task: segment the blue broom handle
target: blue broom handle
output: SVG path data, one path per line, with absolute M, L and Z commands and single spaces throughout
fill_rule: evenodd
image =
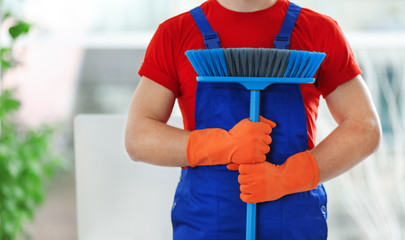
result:
M 256 226 L 256 204 L 250 203 L 248 203 L 247 206 L 246 230 L 246 240 L 255 240 Z M 251 90 L 250 107 L 250 120 L 253 122 L 259 122 L 260 99 L 260 91 L 258 90 Z
M 259 122 L 259 117 L 260 99 L 260 90 L 251 90 L 250 93 L 251 93 L 250 98 L 250 120 L 253 122 Z
M 247 203 L 247 207 L 246 230 L 246 240 L 255 240 L 256 226 L 256 204 L 252 203 Z

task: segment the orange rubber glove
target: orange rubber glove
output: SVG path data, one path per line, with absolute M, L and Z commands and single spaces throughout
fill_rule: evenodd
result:
M 231 130 L 227 131 L 223 129 L 214 128 L 192 131 L 189 137 L 187 145 L 187 159 L 191 167 L 206 165 L 218 165 L 232 163 L 230 162 L 241 164 L 256 163 L 260 163 L 266 160 L 265 154 L 270 151 L 269 145 L 272 140 L 269 134 L 272 132 L 272 128 L 277 125 L 273 122 L 260 116 L 259 122 L 252 122 L 248 119 L 244 119 L 235 125 Z
M 319 182 L 319 169 L 314 157 L 309 151 L 305 151 L 296 154 L 288 158 L 284 164 L 280 165 L 276 165 L 268 162 L 264 162 L 259 164 L 241 164 L 239 167 L 240 174 L 238 180 L 240 184 L 241 196 L 242 201 L 249 203 L 256 203 L 276 200 L 288 194 L 307 191 L 316 188 Z

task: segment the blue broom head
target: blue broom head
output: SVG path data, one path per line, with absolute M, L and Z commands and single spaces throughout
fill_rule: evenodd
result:
M 275 49 L 255 48 L 231 48 L 223 49 L 216 49 L 192 50 L 185 52 L 188 59 L 199 76 L 222 76 L 245 77 L 273 77 L 296 78 L 310 78 L 314 76 L 326 55 L 325 53 L 305 51 L 295 50 Z
M 225 58 L 224 49 L 218 48 L 219 49 L 199 50 L 190 50 L 185 53 L 193 67 L 199 76 L 228 76 L 226 62 Z

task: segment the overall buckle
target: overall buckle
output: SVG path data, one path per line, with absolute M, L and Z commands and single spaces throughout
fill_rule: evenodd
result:
M 220 48 L 220 40 L 218 34 L 215 32 L 211 32 L 213 33 L 208 33 L 203 35 L 204 39 L 204 41 L 206 49 L 209 49 Z

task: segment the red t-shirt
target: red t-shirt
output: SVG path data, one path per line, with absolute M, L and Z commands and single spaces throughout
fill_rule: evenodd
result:
M 316 84 L 300 84 L 306 112 L 308 135 L 308 146 L 310 150 L 315 146 L 316 128 L 316 121 L 320 95 L 327 96 L 341 84 L 357 76 L 361 71 L 356 63 L 351 49 L 337 23 L 331 18 L 308 9 L 302 8 L 291 36 L 290 49 L 323 52 L 327 55 L 318 72 Z M 203 38 L 189 11 L 165 21 L 159 26 L 147 49 L 144 62 L 139 71 L 139 75 L 147 77 L 172 91 L 178 99 L 179 106 L 182 112 L 185 130 L 194 130 L 195 120 L 196 73 L 185 55 L 185 51 L 192 49 L 205 49 Z M 274 37 L 280 30 L 289 4 L 289 0 L 279 0 L 271 7 L 260 11 L 244 13 L 229 10 L 220 5 L 216 0 L 207 0 L 201 7 L 213 29 L 219 36 L 222 48 L 239 48 L 243 47 L 256 48 L 273 48 Z

